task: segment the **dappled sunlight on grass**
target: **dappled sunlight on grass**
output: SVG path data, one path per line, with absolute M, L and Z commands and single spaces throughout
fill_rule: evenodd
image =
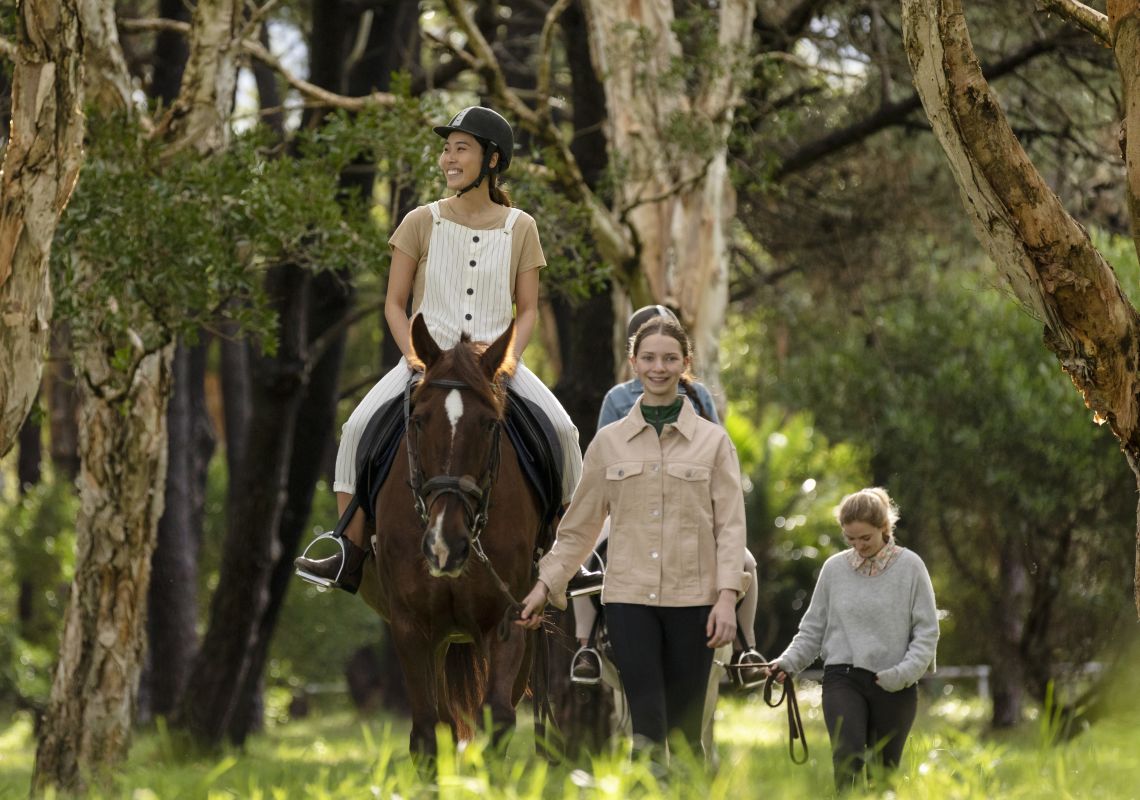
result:
M 807 765 L 793 765 L 788 756 L 786 711 L 766 707 L 759 694 L 724 699 L 717 716 L 718 769 L 708 772 L 684 756 L 678 757 L 667 781 L 659 783 L 648 760 L 630 757 L 628 741 L 570 764 L 549 764 L 533 754 L 532 720 L 521 712 L 517 731 L 500 751 L 483 735 L 459 748 L 442 744 L 434 783 L 415 766 L 407 751 L 408 722 L 397 718 L 362 719 L 350 710 L 336 710 L 270 727 L 266 733 L 252 738 L 243 751 L 232 750 L 212 757 L 189 757 L 178 754 L 175 737 L 160 726 L 137 736 L 131 759 L 112 786 L 89 793 L 91 798 L 252 800 L 389 798 L 403 800 L 541 800 L 557 798 L 580 800 L 690 800 L 742 800 L 753 797 L 792 798 L 832 797 L 830 751 L 822 719 L 818 685 L 805 683 L 798 693 L 811 753 Z M 976 699 L 942 696 L 924 701 L 899 772 L 865 795 L 893 800 L 957 798 L 1094 798 L 1100 800 L 1140 797 L 1140 767 L 1134 762 L 1140 733 L 1134 717 L 1102 720 L 1078 737 L 1057 746 L 1045 746 L 1035 722 L 997 736 L 987 733 L 988 707 Z M 22 715 L 0 732 L 0 797 L 26 796 L 34 749 L 30 717 Z

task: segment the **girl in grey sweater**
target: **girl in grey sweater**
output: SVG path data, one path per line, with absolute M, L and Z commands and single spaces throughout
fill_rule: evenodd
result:
M 862 490 L 843 498 L 836 515 L 850 548 L 827 559 L 822 569 L 809 607 L 790 646 L 768 667 L 779 681 L 804 669 L 821 656 L 824 664 L 823 711 L 832 747 L 836 786 L 841 790 L 854 787 L 869 760 L 890 770 L 897 766 L 917 709 L 917 680 L 934 669 L 939 627 L 931 579 L 919 555 L 896 544 L 893 529 L 899 513 L 885 490 L 876 487 Z

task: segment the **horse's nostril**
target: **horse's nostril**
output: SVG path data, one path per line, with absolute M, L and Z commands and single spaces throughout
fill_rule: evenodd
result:
M 454 556 L 455 560 L 460 562 L 465 561 L 469 553 L 469 544 L 468 540 L 464 538 L 457 543 L 454 548 Z

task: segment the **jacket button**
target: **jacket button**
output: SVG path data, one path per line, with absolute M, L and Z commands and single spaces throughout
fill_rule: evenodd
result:
M 652 553 L 651 551 L 651 559 L 655 559 L 659 558 L 659 554 L 657 551 L 653 551 Z
M 648 596 L 650 600 L 654 600 L 657 598 L 657 594 L 650 592 Z
M 620 468 L 618 472 L 618 477 L 623 477 L 624 475 L 624 470 L 620 470 Z

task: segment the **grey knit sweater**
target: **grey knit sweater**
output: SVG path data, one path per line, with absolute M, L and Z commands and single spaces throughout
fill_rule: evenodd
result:
M 934 672 L 939 631 L 934 595 L 930 577 L 920 556 L 902 547 L 899 556 L 882 572 L 871 578 L 856 572 L 847 561 L 847 551 L 831 556 L 823 566 L 809 607 L 791 644 L 776 660 L 781 668 L 791 674 L 800 672 L 822 655 L 823 664 L 848 664 L 875 672 L 880 686 L 888 691 L 898 691 L 913 684 L 928 671 Z

